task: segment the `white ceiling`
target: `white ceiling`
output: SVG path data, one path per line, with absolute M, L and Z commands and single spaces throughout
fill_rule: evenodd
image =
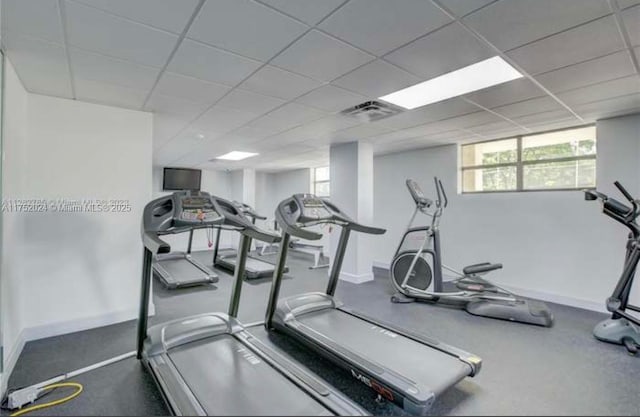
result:
M 361 139 L 371 140 L 378 154 L 451 143 L 487 139 L 588 123 L 604 117 L 640 111 L 640 0 L 123 0 L 2 0 L 2 44 L 26 88 L 31 92 L 154 112 L 154 164 L 213 168 L 251 167 L 271 171 L 326 164 L 330 143 Z M 341 110 L 498 54 L 522 71 L 525 78 L 410 111 L 371 124 L 337 115 Z M 231 150 L 260 152 L 259 156 L 245 161 L 225 163 L 209 161 Z

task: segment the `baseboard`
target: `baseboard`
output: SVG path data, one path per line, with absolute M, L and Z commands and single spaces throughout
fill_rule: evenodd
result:
M 525 297 L 568 306 L 598 312 L 607 313 L 604 300 L 598 302 L 580 298 L 561 295 L 518 287 L 499 284 L 502 287 L 517 294 Z
M 539 300 L 573 307 L 592 311 L 608 313 L 604 304 L 604 300 L 600 301 L 596 301 L 573 297 L 555 294 L 547 292 L 519 287 L 506 285 L 499 283 L 495 283 L 514 293 L 525 297 Z M 385 262 L 374 261 L 372 267 L 382 269 L 388 272 L 390 268 L 390 264 Z
M 7 390 L 9 378 L 11 375 L 24 348 L 27 341 L 24 328 L 18 335 L 15 343 L 10 352 L 8 352 L 7 359 L 4 365 L 2 376 L 0 379 L 0 398 L 4 398 Z
M 345 272 L 340 272 L 340 279 L 351 283 L 358 284 L 370 281 L 372 281 L 374 278 L 373 272 L 369 272 L 364 274 L 353 274 Z
M 138 315 L 138 308 L 135 308 L 96 316 L 64 321 L 56 322 L 22 329 L 17 338 L 15 345 L 8 354 L 7 359 L 0 383 L 0 398 L 4 398 L 8 382 L 14 368 L 27 342 L 44 338 L 62 335 L 115 324 L 130 320 L 137 319 Z M 155 306 L 151 302 L 148 315 L 153 316 L 155 313 Z
M 373 261 L 373 267 L 376 268 L 383 269 L 387 271 L 389 271 L 390 267 L 390 263 L 387 262 Z

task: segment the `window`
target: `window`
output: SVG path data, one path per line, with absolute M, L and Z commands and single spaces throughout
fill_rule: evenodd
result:
M 313 179 L 313 194 L 319 197 L 330 197 L 330 186 L 329 167 L 320 167 L 312 169 Z
M 508 191 L 557 190 L 593 188 L 596 184 L 596 135 L 595 126 L 584 127 L 524 136 L 513 138 L 465 145 L 461 146 L 461 161 L 462 189 L 463 193 Z

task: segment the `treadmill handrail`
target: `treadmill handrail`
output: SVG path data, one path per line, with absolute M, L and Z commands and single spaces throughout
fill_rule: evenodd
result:
M 246 216 L 248 216 L 253 219 L 261 220 L 265 220 L 268 218 L 265 216 L 263 216 L 257 213 L 250 205 L 234 200 L 232 202 L 240 211 L 240 212 Z
M 223 226 L 230 227 L 237 227 L 240 232 L 246 236 L 267 243 L 278 243 L 282 239 L 281 235 L 259 227 L 252 222 L 248 220 L 242 212 L 234 202 L 218 197 L 213 197 L 213 198 L 221 209 L 225 219 Z

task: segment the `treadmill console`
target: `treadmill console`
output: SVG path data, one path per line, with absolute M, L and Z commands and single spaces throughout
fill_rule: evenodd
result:
M 321 221 L 322 220 L 328 220 L 332 218 L 332 214 L 329 210 L 325 204 L 323 200 L 313 195 L 305 194 L 300 197 L 302 209 L 301 217 L 304 219 Z
M 307 230 L 303 230 L 311 226 L 322 224 L 333 224 L 356 231 L 373 234 L 382 234 L 386 230 L 360 224 L 352 219 L 338 207 L 327 199 L 320 198 L 312 194 L 296 194 L 291 197 L 284 200 L 279 204 L 276 210 L 276 220 L 285 233 L 304 239 L 311 240 L 317 240 L 321 238 L 322 234 L 315 231 Z
M 199 224 L 214 223 L 222 217 L 218 212 L 212 199 L 211 195 L 205 192 L 199 192 L 196 194 L 181 192 L 174 194 L 175 209 L 174 214 L 174 220 L 177 225 L 184 226 Z

